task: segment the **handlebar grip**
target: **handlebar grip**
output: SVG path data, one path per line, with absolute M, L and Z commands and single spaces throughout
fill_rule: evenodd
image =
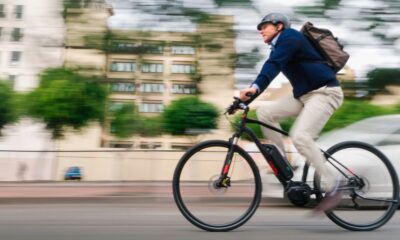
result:
M 253 97 L 255 95 L 253 93 L 249 92 L 248 92 L 244 95 L 248 97 Z

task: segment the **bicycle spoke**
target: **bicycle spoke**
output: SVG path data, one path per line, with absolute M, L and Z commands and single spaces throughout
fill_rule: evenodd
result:
M 327 167 L 339 172 L 345 176 L 338 190 L 342 192 L 342 200 L 335 208 L 327 212 L 327 216 L 334 222 L 340 226 L 352 230 L 370 230 L 378 228 L 387 222 L 393 215 L 397 208 L 399 196 L 399 190 L 397 174 L 387 158 L 378 150 L 372 146 L 364 143 L 356 142 L 346 142 L 335 145 L 325 153 L 329 158 L 327 162 Z M 315 188 L 320 190 L 322 194 L 326 182 L 323 176 L 315 175 Z
M 180 210 L 189 221 L 200 228 L 210 231 L 224 231 L 233 229 L 245 223 L 252 215 L 258 206 L 261 196 L 261 181 L 257 167 L 251 157 L 241 149 L 236 146 L 230 150 L 230 143 L 223 141 L 210 141 L 200 144 L 183 156 L 175 172 L 173 182 L 174 197 Z M 228 153 L 233 150 L 233 154 Z M 231 160 L 226 157 L 231 156 Z

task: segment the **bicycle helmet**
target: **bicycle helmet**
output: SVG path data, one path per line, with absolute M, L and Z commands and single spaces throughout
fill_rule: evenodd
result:
M 287 15 L 280 13 L 270 13 L 266 15 L 257 26 L 257 30 L 261 30 L 262 25 L 266 23 L 270 23 L 274 24 L 274 25 L 278 23 L 282 23 L 284 28 L 289 28 L 291 24 L 289 17 Z

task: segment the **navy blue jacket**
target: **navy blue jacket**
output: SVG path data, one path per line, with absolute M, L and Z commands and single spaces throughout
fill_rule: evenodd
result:
M 259 93 L 265 90 L 273 79 L 281 72 L 287 77 L 293 87 L 293 94 L 296 99 L 311 91 L 326 85 L 331 86 L 340 86 L 334 71 L 326 64 L 317 61 L 324 61 L 323 58 L 311 44 L 307 38 L 300 32 L 296 30 L 288 28 L 283 30 L 279 36 L 268 59 L 264 64 L 261 71 L 254 82 L 259 88 Z

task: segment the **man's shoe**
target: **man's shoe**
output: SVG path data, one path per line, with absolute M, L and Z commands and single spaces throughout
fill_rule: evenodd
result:
M 335 207 L 341 202 L 343 195 L 342 191 L 336 191 L 338 190 L 331 192 L 327 193 L 320 203 L 314 208 L 314 213 L 317 214 L 321 214 L 328 211 L 332 210 Z

